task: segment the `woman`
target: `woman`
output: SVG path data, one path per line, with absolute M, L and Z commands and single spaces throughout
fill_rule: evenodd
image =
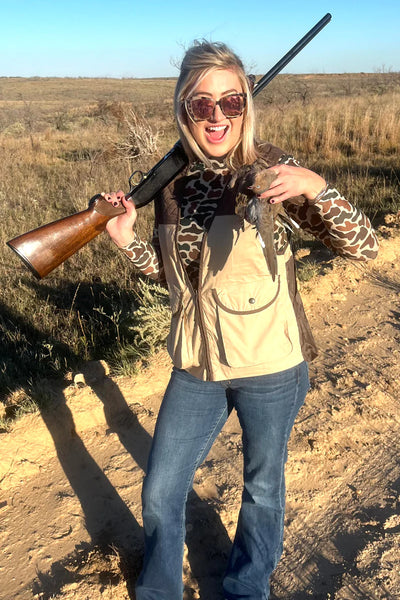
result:
M 260 144 L 254 140 L 254 114 L 250 84 L 240 59 L 223 44 L 203 42 L 190 47 L 183 60 L 175 94 L 175 110 L 180 137 L 190 164 L 155 200 L 156 226 L 152 244 L 138 238 L 133 229 L 137 213 L 121 192 L 106 195 L 107 201 L 124 204 L 127 212 L 110 221 L 107 228 L 112 239 L 143 273 L 168 283 L 172 312 L 168 349 L 175 365 L 159 414 L 143 490 L 143 517 L 145 536 L 144 566 L 137 584 L 137 600 L 182 600 L 182 570 L 186 501 L 196 470 L 207 454 L 227 418 L 230 407 L 235 407 L 243 432 L 244 486 L 236 533 L 223 584 L 225 599 L 267 600 L 269 593 L 269 580 L 282 552 L 285 491 L 284 472 L 289 434 L 309 387 L 307 362 L 316 356 L 315 346 L 296 287 L 293 256 L 289 245 L 287 223 L 291 218 L 344 257 L 362 260 L 375 258 L 378 243 L 368 220 L 319 175 L 298 165 L 293 158 L 269 144 Z M 258 193 L 267 210 L 279 204 L 274 225 L 276 277 L 272 275 L 263 250 L 264 243 L 253 224 L 237 213 L 237 198 L 243 198 L 243 167 L 267 166 L 275 177 L 270 187 Z

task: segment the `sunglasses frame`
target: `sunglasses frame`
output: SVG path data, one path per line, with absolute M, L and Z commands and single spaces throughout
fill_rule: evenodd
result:
M 226 94 L 225 96 L 221 96 L 217 101 L 207 96 L 199 96 L 200 98 L 203 97 L 208 100 L 211 100 L 214 104 L 212 111 L 209 117 L 205 118 L 197 118 L 195 117 L 191 108 L 191 103 L 193 96 L 185 99 L 184 104 L 186 111 L 190 117 L 194 122 L 199 122 L 208 120 L 214 113 L 217 106 L 219 106 L 222 113 L 225 117 L 229 119 L 233 119 L 238 117 L 242 115 L 246 107 L 247 101 L 247 94 L 242 92 L 243 93 L 238 93 L 234 93 Z M 222 107 L 221 102 L 224 98 L 227 98 L 231 96 L 240 96 L 243 100 L 243 106 L 242 110 L 239 114 L 232 116 L 226 115 Z

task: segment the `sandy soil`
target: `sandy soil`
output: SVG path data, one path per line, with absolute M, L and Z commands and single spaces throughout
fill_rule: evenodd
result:
M 311 366 L 312 388 L 301 411 L 291 439 L 287 476 L 287 511 L 284 555 L 273 577 L 274 599 L 375 600 L 400 598 L 400 409 L 400 313 L 399 226 L 394 221 L 385 228 L 379 257 L 372 265 L 357 265 L 338 259 L 325 263 L 324 274 L 303 285 L 303 298 L 321 353 Z M 142 546 L 140 503 L 141 485 L 155 420 L 170 370 L 169 358 L 162 351 L 135 380 L 109 377 L 105 363 L 86 364 L 79 376 L 56 386 L 43 381 L 43 394 L 50 398 L 52 407 L 18 421 L 11 432 L 0 437 L 0 599 L 8 600 L 49 599 L 134 599 L 133 585 L 140 565 Z M 241 436 L 237 418 L 233 413 L 203 466 L 198 471 L 188 511 L 188 532 L 184 571 L 186 599 L 220 600 L 220 583 L 232 539 L 241 496 Z

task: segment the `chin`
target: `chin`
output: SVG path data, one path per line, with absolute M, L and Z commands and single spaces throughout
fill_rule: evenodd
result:
M 214 149 L 216 150 L 210 150 L 206 152 L 206 155 L 210 158 L 220 158 L 224 157 L 229 153 L 230 149 L 226 150 L 220 149 L 221 150 Z
M 201 144 L 200 146 L 202 150 L 208 157 L 213 158 L 220 158 L 226 156 L 236 145 L 238 140 L 233 143 L 212 144 L 208 143 Z

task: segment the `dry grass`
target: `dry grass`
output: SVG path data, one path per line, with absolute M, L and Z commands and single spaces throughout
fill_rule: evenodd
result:
M 111 245 L 106 235 L 102 235 L 41 282 L 35 281 L 4 243 L 9 239 L 40 225 L 84 209 L 90 197 L 102 190 L 126 188 L 129 175 L 135 169 L 148 170 L 177 140 L 172 110 L 174 79 L 152 80 L 40 79 L 0 78 L 0 198 L 2 206 L 0 264 L 2 286 L 0 292 L 0 392 L 5 403 L 15 389 L 28 390 L 39 377 L 60 374 L 82 360 L 111 356 L 118 370 L 131 371 L 132 353 L 126 352 L 134 343 L 137 278 L 130 265 Z M 400 146 L 400 76 L 394 73 L 347 75 L 279 76 L 257 99 L 259 115 L 259 136 L 272 142 L 297 156 L 304 164 L 321 172 L 378 223 L 384 215 L 400 209 L 398 150 Z M 152 223 L 152 206 L 141 209 L 139 231 L 142 236 L 150 236 Z
M 290 106 L 289 114 L 282 114 L 282 106 L 274 106 L 261 117 L 260 137 L 285 146 L 289 144 L 296 154 L 300 153 L 306 156 L 318 154 L 323 158 L 335 162 L 339 161 L 344 157 L 357 157 L 365 161 L 372 162 L 379 155 L 386 157 L 395 155 L 400 141 L 400 129 L 398 125 L 400 114 L 400 90 L 383 96 L 374 94 L 353 98 L 350 103 L 347 97 L 325 98 L 303 104 L 297 102 L 294 106 Z M 275 124 L 280 121 L 281 125 L 278 130 Z

